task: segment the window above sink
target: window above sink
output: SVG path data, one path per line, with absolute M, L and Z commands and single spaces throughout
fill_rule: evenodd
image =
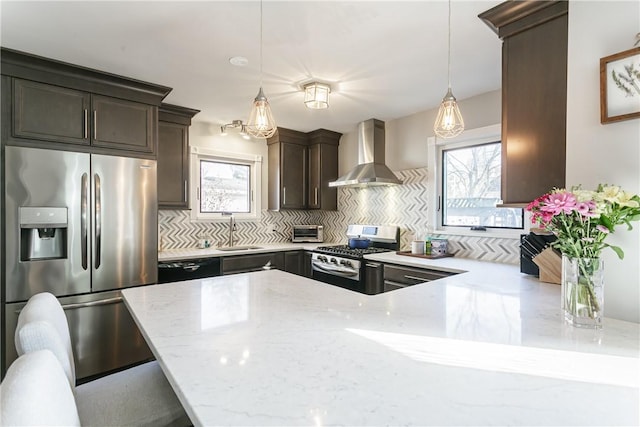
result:
M 261 211 L 262 163 L 262 156 L 223 152 L 197 147 L 192 147 L 191 152 L 192 190 L 191 217 L 195 220 L 218 220 L 227 221 L 223 214 L 232 213 L 236 219 L 259 219 Z

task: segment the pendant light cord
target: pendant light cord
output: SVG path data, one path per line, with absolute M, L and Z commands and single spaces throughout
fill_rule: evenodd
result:
M 260 2 L 260 87 L 264 86 L 263 85 L 263 70 L 262 66 L 263 62 L 263 4 L 262 0 Z
M 448 3 L 448 88 L 450 91 L 451 87 L 451 33 L 451 0 L 449 0 Z

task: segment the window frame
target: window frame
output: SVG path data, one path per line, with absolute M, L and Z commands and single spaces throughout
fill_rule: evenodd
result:
M 262 204 L 261 205 L 262 183 L 262 164 L 263 160 L 262 156 L 242 153 L 238 153 L 226 152 L 199 147 L 191 147 L 190 164 L 191 186 L 191 207 L 191 219 L 195 221 L 228 221 L 228 216 L 224 215 L 220 212 L 209 212 L 205 213 L 200 211 L 200 184 L 201 186 L 200 175 L 201 167 L 200 162 L 204 161 L 226 163 L 230 163 L 249 166 L 251 199 L 250 204 L 251 209 L 249 213 L 233 212 L 234 218 L 242 220 L 259 220 L 261 216 Z
M 493 143 L 501 141 L 501 125 L 497 124 L 479 128 L 467 130 L 457 137 L 449 139 L 433 137 L 428 137 L 428 180 L 433 184 L 429 193 L 428 205 L 434 208 L 429 208 L 429 221 L 432 231 L 438 234 L 445 234 L 482 237 L 494 237 L 519 239 L 521 234 L 529 233 L 528 216 L 523 208 L 523 228 L 486 228 L 486 230 L 471 230 L 471 226 L 443 226 L 442 209 L 440 204 L 443 200 L 443 151 Z

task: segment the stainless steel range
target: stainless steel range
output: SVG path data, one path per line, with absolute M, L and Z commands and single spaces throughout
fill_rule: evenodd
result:
M 317 280 L 337 286 L 370 295 L 383 292 L 378 283 L 372 283 L 365 278 L 365 255 L 398 250 L 399 246 L 399 227 L 395 226 L 373 225 L 349 225 L 347 231 L 347 238 L 363 237 L 370 240 L 370 246 L 364 249 L 351 248 L 347 245 L 317 247 L 312 254 L 312 277 Z

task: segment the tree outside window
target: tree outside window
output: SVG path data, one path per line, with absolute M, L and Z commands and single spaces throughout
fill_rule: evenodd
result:
M 223 212 L 242 213 L 246 213 L 251 212 L 251 191 L 250 166 L 238 164 L 204 160 L 200 160 L 200 212 L 205 213 L 219 213 Z
M 518 208 L 497 208 L 496 204 L 500 203 L 501 181 L 501 142 L 490 143 L 451 149 L 442 150 L 443 194 L 442 226 L 460 226 L 464 227 L 477 226 L 496 228 L 523 228 L 523 210 Z

